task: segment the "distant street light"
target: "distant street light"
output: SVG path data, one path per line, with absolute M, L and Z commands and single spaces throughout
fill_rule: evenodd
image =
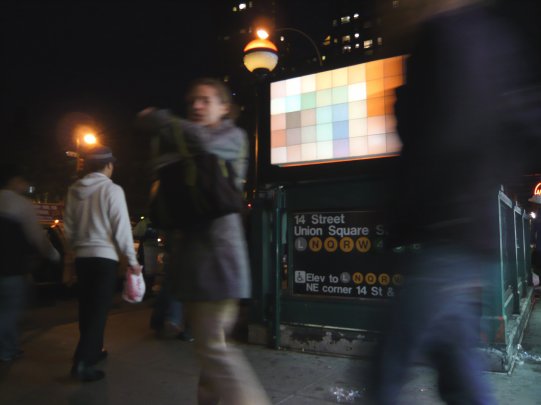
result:
M 66 151 L 66 156 L 76 159 L 76 174 L 79 175 L 83 171 L 84 165 L 84 149 L 91 148 L 95 146 L 99 143 L 98 139 L 91 129 L 87 126 L 82 126 L 77 128 L 75 132 L 75 141 L 76 151 Z
M 97 139 L 95 135 L 91 133 L 88 133 L 83 136 L 83 141 L 88 145 L 93 145 L 97 144 Z

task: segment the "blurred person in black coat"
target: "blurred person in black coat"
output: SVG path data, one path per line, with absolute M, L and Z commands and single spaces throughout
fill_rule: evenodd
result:
M 497 270 L 499 240 L 497 195 L 501 184 L 524 171 L 540 152 L 539 91 L 529 70 L 528 58 L 530 54 L 510 24 L 492 9 L 478 1 L 413 1 L 417 18 L 421 18 L 414 46 L 407 63 L 406 84 L 397 89 L 396 115 L 398 132 L 403 143 L 399 172 L 389 228 L 392 247 L 403 247 L 406 253 L 393 256 L 394 265 L 406 276 L 406 283 L 395 303 L 377 358 L 374 393 L 376 404 L 396 404 L 409 366 L 423 354 L 438 371 L 438 387 L 441 398 L 448 404 L 495 404 L 490 388 L 482 375 L 483 366 L 474 349 L 480 342 L 481 288 L 487 288 L 488 272 Z M 408 7 L 408 1 L 401 1 L 401 7 Z

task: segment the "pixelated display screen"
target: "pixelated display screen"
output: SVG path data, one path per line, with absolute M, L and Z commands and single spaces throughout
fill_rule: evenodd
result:
M 401 149 L 401 143 L 397 135 L 393 107 L 395 100 L 394 89 L 403 84 L 405 56 L 397 56 L 271 83 L 270 93 L 271 133 L 271 164 L 281 166 L 324 163 L 350 160 L 385 157 L 397 155 Z

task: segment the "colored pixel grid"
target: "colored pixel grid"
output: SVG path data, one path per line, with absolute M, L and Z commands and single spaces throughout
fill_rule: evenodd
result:
M 271 164 L 283 166 L 391 156 L 399 154 L 402 145 L 397 135 L 393 107 L 395 100 L 395 88 L 403 84 L 405 56 L 398 56 L 271 83 Z

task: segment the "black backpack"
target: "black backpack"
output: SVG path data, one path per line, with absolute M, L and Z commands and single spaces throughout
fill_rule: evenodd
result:
M 243 200 L 241 192 L 236 188 L 234 168 L 231 163 L 214 154 L 202 151 L 193 154 L 189 149 L 178 120 L 172 119 L 169 123 L 168 133 L 174 141 L 181 159 L 159 168 L 157 179 L 152 186 L 149 216 L 154 226 L 160 229 L 187 229 L 197 227 L 207 223 L 217 218 L 228 214 L 241 212 L 243 207 Z M 157 141 L 162 142 L 160 135 Z

